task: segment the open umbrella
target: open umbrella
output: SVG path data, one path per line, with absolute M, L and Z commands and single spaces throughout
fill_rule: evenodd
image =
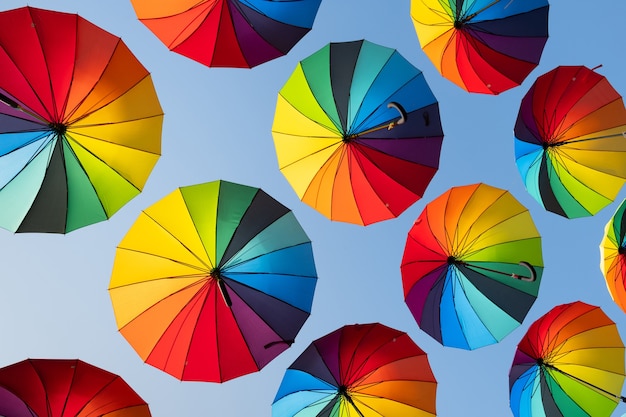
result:
M 521 84 L 532 70 L 538 65 L 548 36 L 548 17 L 549 5 L 548 0 L 411 0 L 411 15 L 419 41 L 423 50 L 443 76 L 469 92 L 491 94 L 498 94 Z
M 626 111 L 622 98 L 602 75 L 584 66 L 561 66 L 539 77 L 522 100 L 515 128 L 515 155 L 517 166 L 528 192 L 547 210 L 568 218 L 576 218 L 594 215 L 613 201 L 626 180 Z
M 332 220 L 364 225 L 396 217 L 421 197 L 438 168 L 443 135 L 437 102 L 422 74 L 395 50 L 362 40 L 353 42 L 331 43 L 299 63 L 297 67 L 279 93 L 272 130 L 280 169 L 292 186 L 301 200 Z
M 401 270 L 405 301 L 421 329 L 444 345 L 466 349 L 473 349 L 497 343 L 520 325 L 537 297 L 543 269 L 541 239 L 528 210 L 507 191 L 484 184 L 476 184 L 452 188 L 428 204 L 409 231 L 401 264 Z
M 142 212 L 117 248 L 109 289 L 119 330 L 145 362 L 182 380 L 192 380 L 220 382 L 259 370 L 291 345 L 310 313 L 317 278 L 310 241 L 291 211 L 260 189 L 223 181 L 215 181 L 180 188 Z
M 147 27 L 171 50 L 210 67 L 235 67 L 250 68 L 287 54 L 300 39 L 310 31 L 314 22 L 321 0 L 180 0 L 176 1 L 160 0 L 130 0 L 139 19 Z
M 355 416 L 362 417 L 391 416 L 422 417 L 435 416 L 437 382 L 431 370 L 426 353 L 419 348 L 406 333 L 388 327 L 378 323 L 344 326 L 311 343 L 286 371 L 272 406 L 272 417 L 346 417 Z
M 145 401 L 119 376 L 77 359 L 28 359 L 0 369 L 0 415 L 7 417 L 94 417 L 98 416 L 117 417 L 150 417 L 151 413 Z
M 119 38 L 99 28 L 77 15 L 25 7 L 0 13 L 0 227 L 16 232 L 42 232 L 65 233 L 87 225 L 107 219 L 141 191 L 160 154 L 163 114 L 150 75 Z
M 600 245 L 601 259 L 601 263 L 600 267 L 605 278 L 606 284 L 610 294 L 615 303 L 626 313 L 626 200 L 623 200 L 619 207 L 606 225 L 604 235 Z
M 579 301 L 555 307 L 531 325 L 518 346 L 509 375 L 510 387 L 510 405 L 515 417 L 578 416 L 609 417 L 620 401 L 626 401 L 620 394 L 624 381 L 624 346 L 615 324 L 600 308 Z

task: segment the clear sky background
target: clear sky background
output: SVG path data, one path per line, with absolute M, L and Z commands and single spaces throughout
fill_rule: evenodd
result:
M 497 96 L 471 95 L 441 77 L 421 49 L 410 18 L 410 0 L 323 0 L 312 31 L 286 56 L 252 69 L 211 69 L 169 51 L 136 18 L 129 0 L 30 0 L 29 6 L 76 13 L 122 38 L 151 73 L 165 114 L 162 154 L 143 192 L 108 221 L 64 235 L 16 234 L 0 230 L 0 367 L 29 358 L 79 358 L 122 376 L 149 403 L 153 416 L 270 417 L 272 402 L 286 368 L 314 340 L 346 324 L 379 322 L 408 333 L 427 354 L 438 382 L 437 415 L 444 417 L 470 416 L 509 417 L 508 372 L 517 344 L 533 321 L 558 304 L 579 300 L 602 307 L 626 336 L 626 317 L 610 298 L 599 268 L 599 248 L 604 226 L 626 194 L 624 190 L 616 202 L 592 218 L 569 220 L 545 211 L 526 193 L 514 162 L 513 128 L 521 99 L 536 77 L 560 65 L 603 66 L 597 71 L 608 78 L 618 92 L 626 93 L 626 52 L 623 41 L 626 4 L 621 0 L 596 0 L 592 3 L 574 0 L 551 0 L 550 35 L 540 64 L 521 86 Z M 319 278 L 312 313 L 292 347 L 261 371 L 222 384 L 182 382 L 144 363 L 117 331 L 107 289 L 116 247 L 141 211 L 178 187 L 221 179 L 261 188 L 293 210 L 312 241 Z M 439 170 L 424 197 L 398 218 L 366 227 L 331 222 L 299 200 L 278 169 L 271 132 L 277 94 L 299 61 L 331 42 L 350 41 L 364 39 L 395 49 L 422 71 L 439 102 L 445 136 Z M 418 328 L 403 300 L 399 266 L 407 233 L 426 203 L 452 187 L 481 182 L 511 191 L 530 211 L 543 238 L 545 271 L 539 297 L 521 327 L 498 344 L 472 351 L 443 347 Z M 27 5 L 19 0 L 3 0 L 0 5 L 3 10 Z M 626 405 L 619 406 L 614 416 L 626 414 Z

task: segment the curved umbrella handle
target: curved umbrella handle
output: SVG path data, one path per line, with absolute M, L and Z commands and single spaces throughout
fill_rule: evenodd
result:
M 408 117 L 406 112 L 405 110 L 399 103 L 395 102 L 391 102 L 387 104 L 388 109 L 389 108 L 394 108 L 400 113 L 400 117 L 397 121 L 391 122 L 388 126 L 388 130 L 390 130 L 397 125 L 399 125 L 405 123 Z
M 512 277 L 523 281 L 531 282 L 536 280 L 536 271 L 534 267 L 529 263 L 525 261 L 521 261 L 520 260 L 519 265 L 526 267 L 529 271 L 530 273 L 530 277 L 523 276 L 515 274 L 511 274 Z

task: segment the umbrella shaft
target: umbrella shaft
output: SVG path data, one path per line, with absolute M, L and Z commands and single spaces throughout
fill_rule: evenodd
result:
M 516 274 L 514 274 L 485 267 L 473 265 L 464 262 L 460 262 L 458 263 L 469 268 L 479 269 L 482 270 L 500 274 L 516 278 L 524 278 L 528 279 L 532 278 L 527 276 Z
M 364 417 L 364 416 L 356 405 L 351 397 L 351 396 L 346 393 L 344 396 L 350 404 L 356 411 L 360 417 Z
M 617 395 L 597 386 L 586 381 L 582 379 L 568 373 L 552 365 L 544 363 L 543 365 L 550 369 L 554 370 L 581 383 L 588 386 L 609 396 L 617 399 L 623 401 L 621 402 L 626 402 L 626 397 L 619 395 Z

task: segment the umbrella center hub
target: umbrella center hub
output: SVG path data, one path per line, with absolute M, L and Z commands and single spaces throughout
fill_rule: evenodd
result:
M 209 273 L 209 275 L 210 277 L 215 279 L 218 280 L 222 279 L 221 271 L 219 268 L 215 267 L 216 268 L 211 269 Z
M 455 256 L 449 256 L 447 259 L 447 263 L 450 265 L 454 265 L 459 263 Z
M 348 397 L 348 390 L 347 386 L 343 385 L 342 385 L 338 387 L 338 392 L 341 396 Z
M 626 248 L 622 246 L 619 246 L 618 249 L 618 254 L 622 255 L 626 254 Z
M 55 133 L 59 135 L 63 135 L 65 134 L 67 130 L 67 126 L 63 123 L 58 122 L 54 122 L 49 124 L 49 128 Z
M 465 22 L 462 20 L 455 20 L 453 25 L 455 29 L 461 29 L 465 26 Z

